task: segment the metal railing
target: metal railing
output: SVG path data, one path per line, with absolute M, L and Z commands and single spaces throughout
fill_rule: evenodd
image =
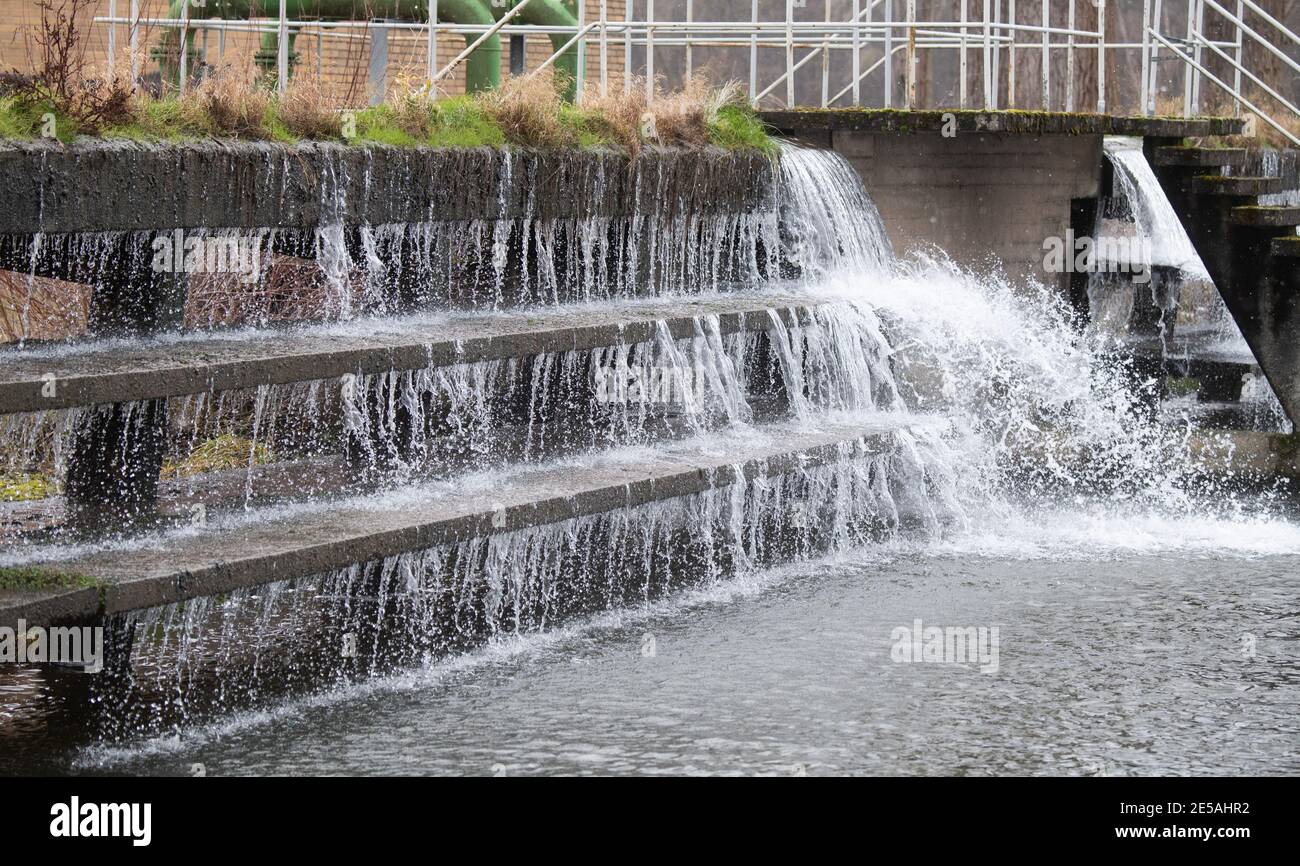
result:
M 962 3 L 958 20 L 919 19 L 916 0 L 843 0 L 850 12 L 844 20 L 832 19 L 830 2 L 823 1 L 824 15 L 808 20 L 809 0 L 786 0 L 784 17 L 760 20 L 758 0 L 752 0 L 749 21 L 697 21 L 692 0 L 686 0 L 685 20 L 657 19 L 654 0 L 628 0 L 623 19 L 610 19 L 607 0 L 598 0 L 595 20 L 587 21 L 585 5 L 578 3 L 577 26 L 543 26 L 513 23 L 530 0 L 519 0 L 492 25 L 470 25 L 438 20 L 435 0 L 427 22 L 289 20 L 282 0 L 279 17 L 240 20 L 141 18 L 138 0 L 131 0 L 131 16 L 116 16 L 117 0 L 109 0 L 109 15 L 94 20 L 109 27 L 108 51 L 112 63 L 118 26 L 126 26 L 135 58 L 142 26 L 218 32 L 222 48 L 226 31 L 276 33 L 278 86 L 287 86 L 290 34 L 315 33 L 318 39 L 342 35 L 347 28 L 406 32 L 428 43 L 426 79 L 430 87 L 445 79 L 491 36 L 546 37 L 570 33 L 566 43 L 527 73 L 536 75 L 575 47 L 578 55 L 577 97 L 581 99 L 590 73 L 601 94 L 607 93 L 616 74 L 610 62 L 610 52 L 622 51 L 621 87 L 631 87 L 635 74 L 644 79 L 648 99 L 655 98 L 657 52 L 673 49 L 688 77 L 695 69 L 696 52 L 702 48 L 748 49 L 748 95 L 757 107 L 896 105 L 895 64 L 902 63 L 902 107 L 918 107 L 918 62 L 924 52 L 956 53 L 957 81 L 956 107 L 1107 111 L 1107 81 L 1114 78 L 1116 64 L 1132 64 L 1132 51 L 1141 53 L 1140 111 L 1154 115 L 1162 61 L 1177 60 L 1183 76 L 1183 115 L 1199 113 L 1205 81 L 1224 92 L 1238 115 L 1244 107 L 1296 144 L 1300 142 L 1283 121 L 1297 122 L 1300 109 L 1282 93 L 1282 82 L 1269 82 L 1242 63 L 1248 39 L 1300 74 L 1300 64 L 1278 45 L 1300 46 L 1300 37 L 1251 0 L 1187 0 L 1186 30 L 1180 34 L 1161 32 L 1162 0 L 1142 0 L 1141 42 L 1107 40 L 1108 0 L 1077 0 L 1095 9 L 1095 29 L 1079 27 L 1075 0 L 1069 0 L 1064 21 L 1053 21 L 1051 0 L 1022 0 L 1035 15 L 1032 24 L 1016 13 L 1016 0 L 981 0 L 979 18 L 968 14 L 969 3 Z M 1026 51 L 1038 54 L 1039 97 L 1036 105 L 1019 106 L 1018 58 Z M 817 98 L 797 102 L 796 75 L 820 59 L 820 90 Z M 438 35 L 449 34 L 473 40 L 446 65 L 438 65 Z M 1079 93 L 1076 71 L 1084 54 L 1095 56 L 1096 93 Z M 1282 107 L 1273 117 L 1244 94 L 1245 81 Z M 1232 38 L 1215 40 L 1206 36 L 1206 12 L 1225 21 Z M 781 52 L 780 74 L 765 83 L 759 57 Z M 1064 57 L 1063 99 L 1053 102 L 1053 59 Z M 1206 64 L 1210 56 L 1231 70 L 1231 82 L 1211 72 Z M 187 76 L 187 39 L 179 39 L 181 87 Z M 978 60 L 978 100 L 970 97 L 972 55 Z M 1247 12 L 1259 18 L 1270 32 L 1261 33 L 1246 22 Z M 587 48 L 596 43 L 596 70 L 587 70 Z M 881 88 L 879 102 L 868 96 L 872 85 Z

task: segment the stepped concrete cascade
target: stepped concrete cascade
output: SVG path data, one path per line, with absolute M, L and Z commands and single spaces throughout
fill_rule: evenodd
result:
M 645 149 L 634 159 L 608 151 L 532 152 L 347 147 L 335 145 L 202 144 L 160 147 L 99 143 L 64 149 L 37 144 L 0 147 L 0 182 L 15 192 L 15 208 L 0 216 L 0 266 L 36 277 L 68 279 L 92 286 L 88 337 L 130 337 L 173 332 L 186 323 L 187 289 L 194 289 L 190 244 L 206 251 L 234 243 L 254 248 L 238 262 L 253 265 L 234 288 L 237 298 L 263 295 L 272 275 L 256 266 L 263 256 L 307 261 L 310 282 L 317 287 L 314 314 L 326 320 L 425 309 L 486 308 L 695 293 L 759 282 L 779 272 L 800 273 L 818 247 L 801 242 L 798 228 L 780 232 L 777 163 L 763 156 L 706 149 L 698 152 Z M 65 492 L 73 520 L 90 530 L 147 519 L 154 501 L 167 415 L 165 405 L 122 404 L 86 416 L 68 450 Z M 226 324 L 197 317 L 189 327 Z
M 1185 147 L 1174 141 L 1148 137 L 1143 147 L 1162 185 L 1250 349 L 1293 425 L 1300 419 L 1300 299 L 1295 292 L 1297 259 L 1284 253 L 1300 222 L 1300 208 L 1260 205 L 1260 197 L 1281 192 L 1282 180 L 1276 177 L 1251 177 L 1224 173 L 1246 162 L 1242 150 Z
M 94 326 L 87 336 L 0 350 L 0 458 L 42 473 L 54 492 L 39 501 L 0 504 L 0 624 L 103 624 L 105 676 L 58 679 L 62 696 L 94 709 L 109 739 L 155 735 L 232 710 L 271 706 L 281 696 L 565 628 L 588 617 L 648 610 L 657 599 L 793 562 L 817 570 L 876 544 L 898 554 L 950 542 L 979 555 L 1069 502 L 1071 538 L 1092 531 L 1094 517 L 1188 523 L 1238 505 L 1222 443 L 1150 420 L 1140 368 L 1085 330 L 1058 287 L 974 271 L 930 253 L 895 254 L 884 223 L 851 161 L 831 151 L 782 146 L 778 158 L 651 150 L 635 162 L 609 154 L 463 153 L 304 147 L 305 172 L 286 148 L 124 149 L 126 166 L 171 159 L 203 192 L 153 177 L 167 203 L 151 217 L 130 212 L 108 228 L 77 221 L 78 156 L 27 148 L 0 172 L 32 165 L 51 208 L 3 223 L 8 262 L 25 273 L 81 277 L 133 327 Z M 320 292 L 313 320 L 203 318 L 193 311 L 203 279 L 121 281 L 115 274 L 176 228 L 205 237 L 256 235 L 273 257 L 298 262 Z M 1071 199 L 1096 191 L 1101 135 L 1064 145 L 1070 179 L 1051 183 L 1052 152 L 1036 147 L 1032 172 L 1053 195 L 1036 228 L 1069 226 Z M 239 447 L 211 465 L 190 458 L 223 439 Z M 203 202 L 228 202 L 231 216 L 204 220 Z M 1027 153 L 998 139 L 982 155 Z M 112 168 L 107 150 L 88 149 L 80 157 Z M 255 279 L 233 292 L 241 302 L 263 290 Z M 52 175 L 40 160 L 65 160 Z
M 464 539 L 524 528 L 716 490 L 760 479 L 762 484 L 784 475 L 806 473 L 847 455 L 896 455 L 911 433 L 885 420 L 871 426 L 830 424 L 817 431 L 774 425 L 756 434 L 666 444 L 652 452 L 614 452 L 582 463 L 580 472 L 563 463 L 502 476 L 465 477 L 453 484 L 426 489 L 414 487 L 372 500 L 344 501 L 321 508 L 285 509 L 282 517 L 273 512 L 259 515 L 256 521 L 235 518 L 212 533 L 177 532 L 110 547 L 81 556 L 59 556 L 48 569 L 90 576 L 100 585 L 93 590 L 5 591 L 0 602 L 0 622 L 10 626 L 20 618 L 33 623 L 93 618 L 318 573 Z M 880 513 L 875 516 L 895 528 L 900 521 L 935 520 L 935 514 Z M 901 489 L 888 497 L 895 503 L 907 497 Z
M 893 387 L 880 321 L 847 300 L 735 293 L 702 300 L 648 301 L 543 311 L 527 318 L 465 314 L 317 327 L 306 332 L 162 340 L 155 353 L 137 344 L 32 350 L 28 366 L 14 365 L 4 388 L 10 410 L 62 388 L 61 404 L 74 407 L 11 415 L 0 429 L 9 451 L 66 451 L 76 446 L 82 427 L 116 406 L 139 407 L 167 398 L 169 444 L 173 453 L 213 432 L 231 430 L 251 412 L 256 420 L 244 470 L 230 470 L 202 484 L 173 478 L 158 486 L 158 466 L 151 477 L 158 492 L 157 520 L 185 522 L 193 506 L 213 515 L 278 500 L 320 499 L 409 479 L 490 464 L 534 463 L 564 453 L 689 434 L 726 425 L 832 409 L 893 409 L 904 399 Z M 26 512 L 27 527 L 9 540 L 62 529 L 58 510 L 47 506 Z M 252 459 L 258 446 L 275 448 L 276 463 L 262 467 Z M 121 398 L 130 401 L 81 409 L 81 404 Z M 844 339 L 826 340 L 823 333 L 845 329 Z
M 562 292 L 534 298 L 528 310 L 448 311 L 364 318 L 354 306 L 336 323 L 184 334 L 159 333 L 156 323 L 84 343 L 14 346 L 0 356 L 0 410 L 8 413 L 11 451 L 44 446 L 66 455 L 65 496 L 75 535 L 27 538 L 11 562 L 53 576 L 54 589 L 4 590 L 5 609 L 32 622 L 103 616 L 226 590 L 321 573 L 466 537 L 699 494 L 810 471 L 838 454 L 893 452 L 914 440 L 900 420 L 852 424 L 815 420 L 822 412 L 903 412 L 882 322 L 853 300 L 786 290 L 779 278 L 807 280 L 816 270 L 847 262 L 864 274 L 884 267 L 891 255 L 873 206 L 842 163 L 828 156 L 787 151 L 779 164 L 718 153 L 652 153 L 605 176 L 607 155 L 573 159 L 481 153 L 441 159 L 439 171 L 486 165 L 488 194 L 475 201 L 483 218 L 466 220 L 466 204 L 442 220 L 398 223 L 383 232 L 363 223 L 368 201 L 392 201 L 375 193 L 377 172 L 351 192 L 337 161 L 355 157 L 338 148 L 322 158 L 337 187 L 319 195 L 336 203 L 339 221 L 360 220 L 362 255 L 337 247 L 350 263 L 378 269 L 396 261 L 376 239 L 420 237 L 413 254 L 426 291 L 429 274 L 470 256 L 492 257 L 492 286 L 518 286 L 545 269 Z M 253 498 L 252 452 L 241 512 L 237 497 L 225 507 L 215 489 L 172 502 L 212 508 L 199 539 L 187 524 L 151 528 L 167 443 L 205 412 L 252 415 L 253 441 L 279 422 L 297 439 L 322 448 L 270 473 L 292 493 L 273 508 Z M 93 277 L 106 242 L 136 261 L 149 232 L 118 228 L 89 238 L 31 233 L 27 271 L 62 277 Z M 600 396 L 601 372 L 643 369 L 696 374 L 698 388 L 647 403 Z M 584 191 L 577 204 L 535 206 L 517 193 L 550 169 L 570 166 L 557 188 Z M 310 223 L 309 194 L 272 158 L 265 185 Z M 331 476 L 328 448 L 375 490 L 356 499 L 356 485 L 325 486 L 323 497 L 304 497 L 314 478 Z M 882 475 L 877 517 L 894 527 L 908 523 L 899 510 L 917 491 L 890 491 Z M 497 473 L 491 490 L 456 495 L 474 473 Z M 69 573 L 96 584 L 97 608 L 87 610 L 85 586 L 59 586 Z M 731 288 L 729 280 L 772 285 L 764 291 L 701 294 L 701 289 Z M 255 527 L 267 556 L 230 560 L 231 552 L 252 549 Z M 272 250 L 302 242 L 263 225 Z M 664 257 L 636 260 L 645 248 L 663 250 L 680 265 L 671 271 Z M 431 306 L 463 306 L 446 285 Z M 502 252 L 512 245 L 527 264 L 511 270 Z M 179 155 L 209 171 L 212 153 Z M 145 560 L 161 543 L 171 551 L 150 566 Z M 395 497 L 404 503 L 384 519 L 378 510 Z M 245 188 L 237 177 L 227 188 L 237 201 Z M 281 406 L 311 411 L 276 419 Z M 83 470 L 115 460 L 99 477 Z M 793 184 L 780 207 L 775 188 Z M 276 507 L 295 518 L 275 525 Z M 573 285 L 600 289 L 573 298 Z M 572 247 L 556 241 L 562 222 Z M 55 207 L 44 217 L 72 219 Z M 135 531 L 117 538 L 113 523 Z
M 525 317 L 467 314 L 371 320 L 361 324 L 218 336 L 204 334 L 102 345 L 34 349 L 17 355 L 0 369 L 0 413 L 35 412 L 343 377 L 416 370 L 652 341 L 664 329 L 674 340 L 695 337 L 701 316 L 716 316 L 719 335 L 768 327 L 770 309 L 783 308 L 805 318 L 814 299 L 794 295 L 733 293 L 708 300 L 628 301 L 586 309 L 559 308 L 539 310 Z

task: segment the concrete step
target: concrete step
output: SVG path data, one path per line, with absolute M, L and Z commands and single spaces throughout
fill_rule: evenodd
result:
M 56 551 L 48 564 L 34 567 L 63 588 L 0 590 L 0 625 L 13 625 L 20 617 L 29 625 L 63 622 L 86 622 L 107 615 L 326 572 L 406 552 L 680 497 L 761 477 L 774 477 L 832 462 L 848 447 L 852 453 L 877 454 L 894 448 L 898 423 L 878 422 L 827 424 L 813 430 L 790 423 L 684 440 L 654 449 L 619 449 L 577 463 L 568 461 L 504 474 L 487 474 L 403 489 L 391 494 L 259 512 L 208 525 L 205 529 L 168 533 L 60 557 Z M 16 573 L 0 569 L 0 586 L 14 585 Z
M 350 325 L 240 334 L 164 338 L 123 344 L 119 342 L 0 351 L 0 414 L 77 407 L 333 378 L 444 366 L 654 340 L 662 321 L 676 339 L 695 335 L 697 316 L 717 316 L 722 334 L 743 330 L 764 330 L 770 325 L 769 309 L 794 310 L 799 317 L 818 302 L 807 297 L 737 294 L 707 298 L 638 300 L 587 308 L 556 308 L 507 314 L 455 314 L 357 322 Z
M 1283 227 L 1300 225 L 1300 207 L 1294 206 L 1243 206 L 1232 208 L 1230 215 L 1231 222 L 1237 225 L 1257 227 Z
M 1240 166 L 1245 164 L 1247 156 L 1246 150 L 1241 148 L 1213 148 L 1182 146 L 1157 148 L 1155 154 L 1155 162 L 1157 166 L 1187 167 L 1213 167 Z
M 1204 175 L 1192 178 L 1187 182 L 1189 190 L 1196 193 L 1206 195 L 1241 196 L 1256 196 L 1276 193 L 1282 191 L 1282 179 L 1275 177 L 1252 177 Z
M 1271 251 L 1274 256 L 1286 258 L 1300 258 L 1300 236 L 1287 236 L 1273 239 Z

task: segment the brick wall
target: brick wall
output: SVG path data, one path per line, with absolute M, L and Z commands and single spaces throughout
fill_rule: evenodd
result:
M 311 28 L 299 35 L 296 45 L 299 72 L 320 77 L 330 93 L 341 103 L 358 104 L 366 99 L 371 37 L 367 27 L 363 23 L 354 27 L 330 29 L 327 35 Z M 0 0 L 0 69 L 31 70 L 36 49 L 31 39 L 41 19 L 34 0 Z M 423 79 L 427 66 L 428 37 L 419 31 L 389 31 L 388 85 L 392 89 L 411 79 Z M 216 31 L 209 31 L 206 37 L 200 31 L 195 40 L 196 52 L 209 64 L 230 61 L 249 62 L 259 43 L 257 34 L 231 31 L 223 41 Z M 105 67 L 108 59 L 108 25 L 93 23 L 93 18 L 109 15 L 109 0 L 98 0 L 83 17 L 87 66 L 92 70 Z M 527 40 L 527 68 L 534 69 L 552 53 L 549 38 L 533 36 Z M 438 63 L 449 63 L 465 46 L 464 38 L 453 34 L 439 34 Z M 611 45 L 607 67 L 610 86 L 622 86 L 623 48 Z M 587 45 L 586 82 L 593 88 L 599 83 L 599 50 L 595 44 Z M 142 18 L 166 18 L 168 4 L 162 0 L 141 0 Z M 447 94 L 464 91 L 464 71 L 461 67 L 439 83 Z M 141 25 L 142 53 L 158 44 L 162 28 Z M 117 29 L 117 50 L 120 64 L 127 57 L 128 29 L 124 24 Z M 611 21 L 623 18 L 627 0 L 608 0 L 606 7 Z M 599 18 L 599 0 L 585 0 L 588 22 Z M 116 0 L 117 15 L 124 17 L 129 13 L 130 0 Z M 502 68 L 505 75 L 509 69 L 507 39 L 502 39 Z M 157 65 L 145 61 L 143 70 L 156 73 Z

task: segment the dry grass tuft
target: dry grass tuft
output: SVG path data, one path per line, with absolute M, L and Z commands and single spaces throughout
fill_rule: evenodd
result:
M 747 105 L 740 85 L 733 81 L 716 88 L 712 87 L 704 77 L 697 75 L 688 80 L 681 90 L 657 99 L 653 109 L 658 140 L 667 145 L 690 147 L 702 147 L 710 144 L 710 131 L 723 108 L 730 105 Z
M 533 147 L 563 147 L 577 145 L 577 134 L 573 127 L 561 122 L 566 106 L 560 95 L 554 75 L 544 73 L 539 75 L 511 77 L 505 80 L 499 89 L 480 94 L 477 98 L 486 114 L 500 126 L 508 142 Z
M 270 93 L 261 86 L 253 66 L 233 60 L 221 66 L 183 97 L 182 102 L 201 111 L 214 132 L 241 138 L 264 139 L 271 137 L 266 118 L 272 101 Z
M 654 104 L 647 103 L 644 79 L 632 80 L 627 90 L 587 101 L 583 106 L 590 110 L 594 122 L 633 156 L 645 142 L 668 146 L 703 147 L 711 143 L 713 130 L 724 108 L 735 106 L 748 110 L 748 103 L 739 84 L 732 82 L 716 88 L 710 85 L 705 77 L 697 75 L 690 79 L 679 92 L 663 93 L 657 86 Z
M 297 138 L 316 139 L 332 139 L 342 136 L 342 117 L 332 106 L 326 91 L 319 80 L 304 75 L 292 77 L 285 91 L 278 99 L 276 106 L 279 118 L 288 132 Z
M 627 90 L 610 92 L 607 96 L 584 100 L 584 108 L 588 108 L 596 126 L 633 156 L 638 152 L 643 143 L 642 132 L 642 120 L 648 108 L 643 78 L 630 79 Z

